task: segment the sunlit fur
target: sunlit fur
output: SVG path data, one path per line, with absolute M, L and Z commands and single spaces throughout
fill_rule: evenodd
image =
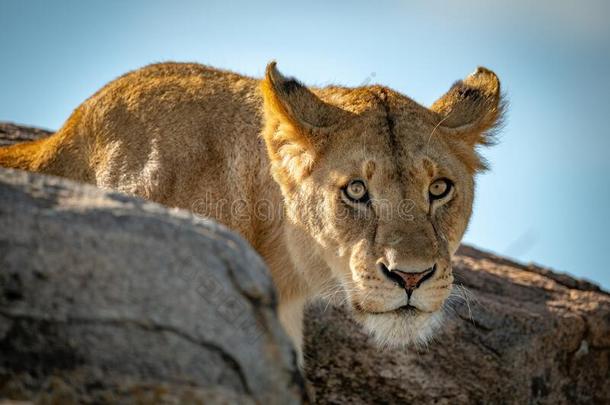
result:
M 443 313 L 438 311 L 425 316 L 411 316 L 392 313 L 379 316 L 356 316 L 356 319 L 362 323 L 371 334 L 377 344 L 383 347 L 391 347 L 413 345 L 420 347 L 425 347 L 437 329 L 441 326 L 443 319 Z
M 485 167 L 475 148 L 489 142 L 489 133 L 501 119 L 502 106 L 499 81 L 491 71 L 482 68 L 455 85 L 429 109 L 384 86 L 309 88 L 280 74 L 273 62 L 268 66 L 264 80 L 259 80 L 195 64 L 164 63 L 146 67 L 114 80 L 78 107 L 60 130 L 50 138 L 0 149 L 0 165 L 58 175 L 137 195 L 171 206 L 184 208 L 218 220 L 243 235 L 266 260 L 279 293 L 279 317 L 301 352 L 303 306 L 314 297 L 334 295 L 331 285 L 343 292 L 355 318 L 364 325 L 381 345 L 424 344 L 442 323 L 441 311 L 452 291 L 451 260 L 471 216 L 475 173 Z M 407 302 L 405 291 L 378 271 L 377 261 L 407 272 L 417 272 L 436 264 L 436 274 L 414 291 L 411 302 L 418 311 L 393 311 Z M 365 181 L 371 197 L 370 205 L 356 206 L 345 203 L 340 189 L 355 178 Z M 448 199 L 432 204 L 427 197 L 430 183 L 441 177 L 450 179 L 456 186 Z M 264 216 L 259 210 L 261 201 L 266 205 Z M 232 202 L 240 201 L 238 213 Z

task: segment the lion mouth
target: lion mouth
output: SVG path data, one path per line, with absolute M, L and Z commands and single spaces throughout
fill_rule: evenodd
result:
M 355 308 L 360 312 L 366 314 L 375 315 L 379 315 L 396 314 L 403 315 L 414 316 L 427 311 L 424 311 L 419 308 L 414 306 L 410 304 L 406 304 L 396 308 L 385 311 L 374 311 L 366 310 L 359 305 L 355 305 Z
M 413 315 L 423 311 L 420 309 L 412 305 L 408 304 L 407 304 L 390 311 L 393 312 L 403 313 L 406 314 Z

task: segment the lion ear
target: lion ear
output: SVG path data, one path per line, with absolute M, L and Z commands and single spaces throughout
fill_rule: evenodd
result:
M 431 110 L 439 114 L 441 119 L 439 125 L 453 136 L 462 140 L 472 147 L 478 144 L 491 144 L 489 133 L 502 122 L 505 106 L 501 92 L 499 79 L 492 71 L 480 66 L 475 72 L 463 80 L 455 83 L 448 92 L 439 99 L 431 106 Z
M 324 102 L 309 89 L 294 78 L 286 78 L 277 70 L 275 61 L 267 65 L 265 77 L 260 84 L 264 100 L 265 119 L 266 123 L 263 135 L 276 177 L 282 174 L 282 179 L 287 181 L 307 175 L 310 171 L 317 156 L 323 147 L 325 142 L 341 120 L 343 110 Z
M 338 119 L 339 109 L 324 102 L 305 86 L 294 78 L 287 78 L 280 73 L 276 66 L 276 62 L 274 61 L 267 66 L 264 80 L 262 84 L 263 92 L 267 113 L 275 114 L 280 119 L 286 121 L 301 131 L 314 133 L 332 126 Z

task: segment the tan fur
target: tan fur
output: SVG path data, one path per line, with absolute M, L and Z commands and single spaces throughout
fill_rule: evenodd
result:
M 300 352 L 303 305 L 315 296 L 329 295 L 339 285 L 355 315 L 383 343 L 397 344 L 424 341 L 441 321 L 440 312 L 453 282 L 450 260 L 466 228 L 472 208 L 475 172 L 483 167 L 475 145 L 488 142 L 485 134 L 501 119 L 500 85 L 494 73 L 483 68 L 456 85 L 429 109 L 392 90 L 381 86 L 309 88 L 281 75 L 272 62 L 263 81 L 195 64 L 164 63 L 145 67 L 113 81 L 83 103 L 57 133 L 48 139 L 0 149 L 0 165 L 54 174 L 145 197 L 168 206 L 184 208 L 214 218 L 242 234 L 266 260 L 280 295 L 280 317 Z M 411 303 L 421 309 L 413 314 L 393 310 L 406 303 L 406 293 L 381 273 L 376 265 L 380 261 L 390 267 L 416 273 L 436 263 L 438 272 L 413 293 Z M 350 206 L 342 200 L 341 189 L 352 179 L 364 179 L 372 198 L 370 206 Z M 439 178 L 450 178 L 456 186 L 447 202 L 430 204 L 427 197 L 430 183 Z

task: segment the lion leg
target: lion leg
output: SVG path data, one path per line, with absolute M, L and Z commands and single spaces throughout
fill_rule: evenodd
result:
M 303 314 L 306 301 L 305 297 L 298 297 L 285 302 L 280 302 L 279 309 L 278 308 L 280 322 L 289 336 L 292 340 L 296 350 L 298 366 L 302 369 L 304 364 L 303 353 Z

